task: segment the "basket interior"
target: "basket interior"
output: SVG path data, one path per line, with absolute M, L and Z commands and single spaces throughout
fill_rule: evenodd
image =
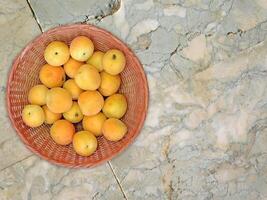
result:
M 130 50 L 120 41 L 109 33 L 101 29 L 88 25 L 73 25 L 71 26 L 59 27 L 44 33 L 31 42 L 22 52 L 14 63 L 10 76 L 8 86 L 8 95 L 7 99 L 9 112 L 12 123 L 26 145 L 33 151 L 42 157 L 57 164 L 73 167 L 87 167 L 95 165 L 111 158 L 130 144 L 139 132 L 142 127 L 147 108 L 147 85 L 143 70 L 138 60 Z M 96 50 L 106 51 L 112 48 L 117 48 L 124 52 L 127 61 L 125 69 L 121 74 L 122 83 L 119 92 L 126 96 L 128 104 L 128 109 L 122 120 L 128 127 L 128 132 L 124 138 L 117 142 L 112 142 L 108 141 L 102 136 L 98 138 L 98 147 L 96 152 L 92 155 L 88 157 L 83 157 L 76 154 L 73 149 L 72 145 L 64 146 L 57 145 L 51 138 L 49 134 L 50 125 L 43 125 L 37 128 L 30 128 L 23 123 L 21 115 L 23 107 L 28 104 L 27 97 L 30 88 L 40 83 L 38 76 L 40 68 L 45 64 L 43 53 L 45 48 L 51 41 L 58 40 L 70 44 L 71 40 L 80 34 L 91 38 L 94 43 Z M 79 130 L 82 125 L 78 124 L 75 129 Z

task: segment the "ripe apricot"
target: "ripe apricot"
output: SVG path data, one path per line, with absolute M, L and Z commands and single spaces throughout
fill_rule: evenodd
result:
M 71 143 L 73 138 L 73 136 L 75 132 L 75 128 L 73 124 L 66 120 L 58 120 L 51 126 L 50 131 L 50 135 L 54 141 L 58 144 L 63 145 L 67 145 Z
M 83 91 L 83 90 L 79 88 L 75 81 L 72 79 L 67 80 L 63 85 L 63 88 L 69 91 L 72 96 L 73 101 L 74 100 L 77 100 L 79 96 Z
M 101 79 L 101 83 L 99 88 L 98 89 L 100 93 L 104 96 L 109 96 L 116 93 L 118 90 L 120 86 L 121 80 L 119 75 L 110 75 L 104 71 L 100 73 Z
M 44 52 L 44 57 L 46 61 L 49 65 L 56 66 L 60 66 L 66 63 L 69 59 L 70 55 L 68 46 L 63 42 L 59 41 L 53 41 L 47 46 Z
M 71 95 L 67 90 L 62 88 L 57 87 L 51 89 L 47 92 L 47 96 L 46 101 L 47 99 L 47 105 L 50 110 L 55 113 L 63 113 L 68 111 L 71 107 L 73 102 L 72 103 L 72 99 Z
M 68 77 L 73 78 L 74 78 L 75 75 L 80 67 L 81 66 L 85 63 L 81 62 L 80 62 L 72 58 L 71 58 L 67 61 L 68 62 L 64 64 L 64 68 L 65 72 L 66 73 Z
M 82 121 L 83 129 L 92 132 L 95 136 L 99 136 L 102 135 L 102 127 L 105 120 L 107 119 L 105 115 L 101 112 L 97 114 L 92 116 L 85 116 Z
M 82 156 L 89 156 L 95 152 L 97 148 L 97 140 L 96 138 L 91 132 L 87 131 L 80 131 L 76 133 L 73 138 L 73 147 L 77 154 L 78 154 Z
M 37 127 L 43 124 L 45 117 L 44 113 L 42 109 L 39 105 L 26 105 L 23 110 L 22 113 L 22 118 L 25 124 L 29 126 L 30 127 Z
M 123 53 L 120 51 L 116 49 L 110 49 L 104 54 L 103 59 L 102 61 L 104 70 L 108 73 L 112 75 L 116 75 L 123 71 L 123 70 L 125 67 L 126 63 L 126 59 Z
M 93 43 L 88 37 L 84 36 L 79 36 L 75 38 L 74 38 L 71 43 L 70 46 L 70 51 L 71 57 L 78 61 L 87 61 L 89 57 L 93 54 L 94 50 L 94 45 Z
M 100 72 L 103 70 L 103 66 L 102 61 L 104 54 L 103 52 L 99 51 L 95 51 L 92 56 L 88 59 L 86 63 L 91 64 L 93 66 Z
M 101 78 L 99 73 L 97 69 L 94 67 L 88 64 L 85 64 L 80 67 L 75 76 L 74 79 L 76 83 L 81 89 L 86 90 L 94 90 L 98 89 L 101 83 Z
M 83 114 L 87 116 L 90 116 L 95 115 L 100 112 L 104 104 L 104 100 L 102 95 L 97 91 L 86 91 L 82 93 L 81 93 L 78 99 L 78 103 Z
M 121 94 L 116 94 L 112 95 L 106 99 L 102 111 L 103 109 L 103 113 L 109 118 L 115 118 L 119 119 L 123 117 L 123 116 L 126 112 L 127 108 L 127 102 L 125 96 Z
M 64 113 L 63 112 L 63 117 L 67 120 L 72 123 L 76 123 L 80 122 L 83 118 L 83 115 L 77 102 L 73 102 L 71 109 Z
M 56 121 L 60 119 L 62 116 L 62 114 L 60 113 L 54 113 L 48 109 L 50 108 L 47 107 L 47 105 L 45 105 L 42 107 L 45 115 L 45 123 L 48 124 L 52 124 Z
M 46 95 L 48 91 L 48 88 L 45 86 L 41 84 L 37 85 L 31 88 L 28 95 L 28 100 L 31 104 L 40 105 L 45 105 L 46 103 Z
M 102 130 L 104 136 L 107 140 L 114 141 L 118 141 L 122 139 L 127 132 L 127 127 L 121 120 L 113 118 L 109 118 L 104 122 Z
M 57 87 L 61 87 L 63 84 L 65 80 L 65 73 L 63 68 L 62 67 L 58 67 L 52 66 L 48 64 L 45 64 L 41 69 L 39 73 L 39 77 L 41 81 L 46 87 L 50 88 Z

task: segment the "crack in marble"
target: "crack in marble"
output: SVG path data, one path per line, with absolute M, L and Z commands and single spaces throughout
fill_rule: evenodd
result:
M 93 195 L 92 200 L 96 200 L 94 199 L 98 196 L 96 195 L 99 195 L 99 192 L 97 192 Z
M 85 17 L 83 21 L 82 19 L 82 23 L 87 23 L 94 19 L 96 20 L 96 24 L 97 24 L 102 21 L 105 17 L 111 16 L 117 12 L 120 9 L 121 5 L 121 1 L 123 0 L 111 0 L 113 1 L 108 4 L 109 9 L 110 9 L 108 13 L 106 13 L 102 10 L 100 10 L 100 14 L 99 14 L 95 16 L 89 15 L 85 15 Z
M 49 0 L 47 3 L 36 0 L 27 0 L 30 4 L 43 31 L 48 30 L 49 28 L 63 24 L 76 23 L 88 23 L 97 24 L 105 18 L 109 16 L 113 16 L 119 10 L 121 6 L 121 0 L 107 0 L 109 1 L 103 0 L 99 1 L 95 4 L 94 2 L 88 2 L 85 0 L 81 0 L 75 4 L 70 0 L 62 2 L 58 1 Z M 84 4 L 83 7 L 80 7 L 79 4 Z
M 164 186 L 165 184 L 165 190 L 168 195 L 168 199 L 172 199 L 173 194 L 174 190 L 175 190 L 173 185 L 173 181 L 170 176 L 174 173 L 175 166 L 172 162 L 171 158 L 169 157 L 170 145 L 171 135 L 169 135 L 165 137 L 163 144 L 162 151 L 166 159 L 169 166 L 170 166 L 166 173 L 164 175 L 163 173 L 162 181 Z
M 13 163 L 12 163 L 9 165 L 1 169 L 0 168 L 0 172 L 5 170 L 13 166 L 26 160 L 34 156 L 33 154 L 31 155 L 30 155 Z
M 31 12 L 33 16 L 33 17 L 35 20 L 41 32 L 43 32 L 42 28 L 41 27 L 40 23 L 32 7 L 29 1 L 30 0 L 26 0 L 26 1 Z
M 114 177 L 122 193 L 124 198 L 127 200 L 128 200 L 128 199 L 123 189 L 119 179 L 116 175 L 115 171 L 114 170 L 110 161 L 107 162 Z
M 55 184 L 51 185 L 51 192 L 54 193 L 55 193 L 54 188 L 60 184 L 61 184 L 64 178 L 68 176 L 71 172 L 71 169 L 68 169 L 67 171 Z M 61 192 L 60 191 L 60 190 L 56 192 L 57 193 Z M 61 188 L 61 189 L 62 190 L 64 187 Z
M 231 37 L 231 36 L 235 35 L 239 35 L 241 38 L 242 36 L 246 31 L 241 30 L 243 29 L 238 29 L 237 32 L 232 32 L 232 31 L 227 33 L 227 36 Z

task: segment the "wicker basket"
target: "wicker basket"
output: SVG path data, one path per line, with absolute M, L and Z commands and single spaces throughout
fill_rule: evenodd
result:
M 50 30 L 42 34 L 28 44 L 15 60 L 8 79 L 7 88 L 7 105 L 10 119 L 19 136 L 29 149 L 41 157 L 55 164 L 70 167 L 91 167 L 109 160 L 116 155 L 124 150 L 135 139 L 143 125 L 147 111 L 148 101 L 148 89 L 146 77 L 142 67 L 138 59 L 130 49 L 122 42 L 110 33 L 104 30 L 91 25 L 80 24 L 61 26 Z M 128 103 L 128 109 L 126 114 L 122 119 L 128 127 L 128 132 L 124 138 L 118 142 L 112 142 L 108 141 L 102 136 L 98 138 L 98 147 L 96 152 L 92 155 L 88 157 L 83 157 L 76 154 L 73 149 L 72 145 L 64 146 L 57 145 L 51 138 L 49 134 L 50 125 L 43 125 L 37 128 L 30 128 L 23 123 L 21 115 L 23 107 L 27 104 L 27 95 L 30 88 L 40 82 L 38 76 L 39 70 L 45 63 L 43 55 L 44 49 L 51 41 L 58 40 L 63 41 L 69 44 L 73 38 L 80 35 L 83 35 L 91 38 L 95 45 L 96 50 L 106 51 L 111 48 L 117 48 L 125 53 L 127 62 L 125 69 L 121 74 L 122 84 L 119 92 L 126 96 Z M 80 129 L 79 123 L 75 128 Z

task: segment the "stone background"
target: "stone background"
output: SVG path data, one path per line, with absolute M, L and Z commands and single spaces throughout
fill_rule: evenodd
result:
M 118 200 L 151 199 L 220 200 L 224 199 L 239 200 L 267 200 L 267 16 L 267 0 L 138 0 L 61 0 L 0 0 L 0 127 L 0 200 L 80 200 L 97 199 Z M 73 22 L 91 23 L 109 30 L 128 44 L 140 58 L 147 75 L 150 91 L 149 111 L 143 130 L 133 145 L 117 157 L 106 164 L 90 169 L 70 169 L 56 166 L 40 159 L 24 147 L 9 122 L 5 104 L 6 81 L 12 61 L 22 48 L 36 36 L 52 27 Z

